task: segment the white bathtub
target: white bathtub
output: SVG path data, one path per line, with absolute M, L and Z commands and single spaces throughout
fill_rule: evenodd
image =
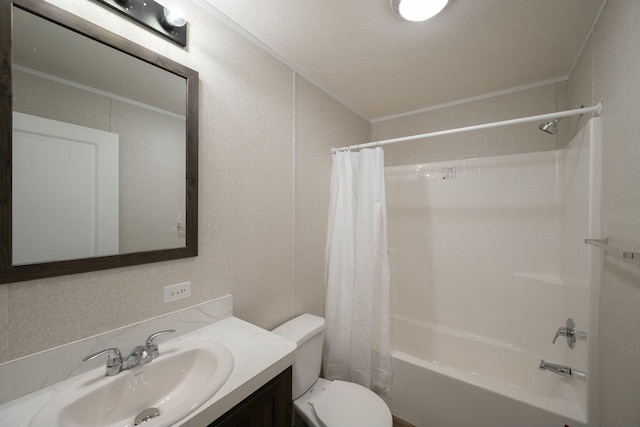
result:
M 424 323 L 420 323 L 395 315 L 392 321 L 393 335 L 393 363 L 394 371 L 392 397 L 389 403 L 394 415 L 419 427 L 437 427 L 558 426 L 583 427 L 587 425 L 585 412 L 574 395 L 570 380 L 538 369 L 540 357 L 506 344 Z

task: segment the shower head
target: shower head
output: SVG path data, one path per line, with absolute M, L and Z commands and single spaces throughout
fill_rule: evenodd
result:
M 544 123 L 543 123 L 539 125 L 539 129 L 543 131 L 552 135 L 555 135 L 557 132 L 557 127 L 558 121 L 561 119 L 554 119 L 554 120 Z

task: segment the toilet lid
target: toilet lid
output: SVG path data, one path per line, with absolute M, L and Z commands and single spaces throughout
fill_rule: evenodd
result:
M 392 417 L 389 409 L 383 400 L 371 390 L 357 384 L 335 380 L 326 389 L 312 404 L 316 415 L 325 427 L 392 427 Z

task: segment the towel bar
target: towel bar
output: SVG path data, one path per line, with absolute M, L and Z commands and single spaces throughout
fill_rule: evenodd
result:
M 620 249 L 613 247 L 609 245 L 609 237 L 604 239 L 585 239 L 585 243 L 593 246 L 603 250 L 619 258 L 629 261 L 636 262 L 636 263 L 640 262 L 640 252 L 636 252 L 624 251 Z

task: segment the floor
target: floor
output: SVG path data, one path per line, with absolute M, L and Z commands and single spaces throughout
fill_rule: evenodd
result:
M 394 416 L 393 417 L 393 427 L 416 427 L 412 424 L 411 424 L 408 422 Z

